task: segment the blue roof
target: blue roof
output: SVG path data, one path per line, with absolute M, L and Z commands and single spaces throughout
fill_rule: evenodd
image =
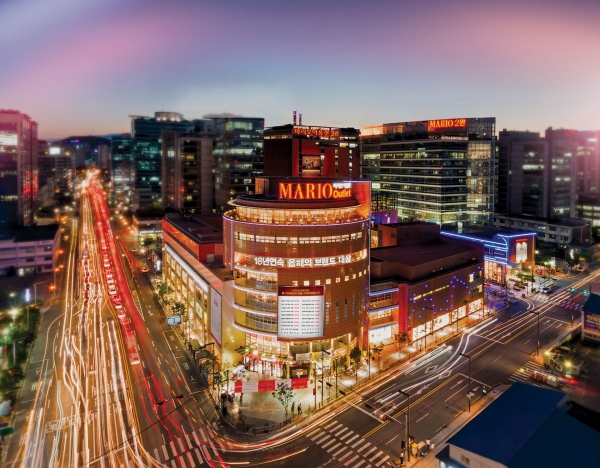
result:
M 552 414 L 520 451 L 516 455 L 509 464 L 509 468 L 529 468 L 535 466 L 547 468 L 582 467 L 600 467 L 600 433 L 569 415 L 564 410 L 556 410 Z
M 520 383 L 515 383 L 484 410 L 448 441 L 448 443 L 508 466 L 517 453 L 534 435 L 556 409 L 558 404 L 565 400 L 566 394 L 558 391 Z M 561 459 L 552 447 L 552 438 L 544 443 L 545 449 L 553 452 L 556 458 Z M 561 447 L 567 447 L 560 443 Z
M 600 314 L 600 295 L 594 294 L 596 293 L 591 293 L 584 304 L 582 309 L 587 312 L 595 312 Z

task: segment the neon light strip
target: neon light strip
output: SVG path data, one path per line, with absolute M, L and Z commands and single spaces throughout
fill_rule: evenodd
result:
M 370 222 L 370 218 L 364 218 L 360 220 L 341 223 L 314 224 L 286 224 L 264 223 L 255 222 L 238 220 L 227 216 L 224 213 L 223 218 L 228 220 L 234 223 L 246 224 L 256 226 L 266 225 L 268 226 L 288 228 L 302 228 L 327 227 L 358 224 Z
M 375 291 L 371 291 L 370 290 L 369 295 L 374 296 L 379 294 L 390 293 L 398 292 L 398 288 L 394 288 L 392 289 L 386 289 Z
M 235 322 L 234 321 L 233 326 L 237 329 L 244 332 L 249 333 L 260 335 L 262 336 L 273 337 L 277 338 L 277 334 L 276 333 L 272 333 L 255 330 L 241 325 Z
M 381 308 L 373 309 L 369 309 L 368 313 L 370 314 L 373 313 L 381 312 L 389 310 L 392 310 L 399 307 L 398 305 L 391 305 L 393 306 L 388 306 Z
M 204 292 L 208 292 L 208 284 L 202 280 L 194 270 L 177 254 L 175 252 L 168 244 L 165 244 L 165 247 L 168 254 L 172 256 L 175 260 L 195 281 L 204 291 Z
M 277 276 L 277 272 L 275 272 L 264 270 L 258 270 L 239 265 L 234 265 L 234 269 L 259 274 L 263 274 L 268 275 Z
M 258 294 L 270 296 L 277 296 L 277 292 L 266 291 L 255 289 L 250 288 L 243 286 L 234 283 L 234 288 L 240 290 L 251 293 L 256 294 Z
M 275 312 L 265 312 L 252 309 L 242 306 L 238 304 L 233 304 L 234 307 L 245 312 L 254 314 L 259 315 L 271 317 L 277 317 L 277 313 Z

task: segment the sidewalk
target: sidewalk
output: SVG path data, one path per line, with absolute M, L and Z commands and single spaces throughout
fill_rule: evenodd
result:
M 430 468 L 439 468 L 439 462 L 435 456 L 447 446 L 446 442 L 484 409 L 488 406 L 506 390 L 510 386 L 503 385 L 494 388 L 486 396 L 475 401 L 471 408 L 471 412 L 465 411 L 446 427 L 439 432 L 431 439 L 431 444 L 435 447 L 422 458 L 419 454 L 415 459 L 411 453 L 411 462 L 409 463 L 405 460 L 405 467 Z

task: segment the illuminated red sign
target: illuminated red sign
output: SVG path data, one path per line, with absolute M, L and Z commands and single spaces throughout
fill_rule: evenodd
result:
M 293 134 L 296 135 L 311 136 L 325 138 L 339 138 L 340 134 L 340 129 L 336 129 L 321 127 L 293 126 Z
M 333 199 L 347 199 L 352 197 L 352 193 L 351 184 L 343 182 L 337 183 L 287 183 L 279 182 L 279 199 L 298 200 L 310 200 Z
M 428 121 L 428 131 L 432 131 L 439 130 L 457 128 L 462 128 L 466 127 L 466 118 L 459 118 L 457 119 L 450 119 L 432 120 Z

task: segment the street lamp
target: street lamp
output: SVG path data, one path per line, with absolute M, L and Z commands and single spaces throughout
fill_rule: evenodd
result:
M 468 364 L 469 384 L 469 391 L 467 395 L 468 399 L 468 410 L 470 413 L 471 409 L 471 386 L 472 388 L 471 372 L 470 368 L 471 356 L 467 355 L 463 353 L 460 353 L 460 355 L 468 359 Z
M 407 423 L 405 427 L 405 437 L 406 443 L 407 459 L 410 463 L 410 449 L 409 445 L 410 431 L 410 395 L 402 390 L 398 390 L 398 393 L 403 395 L 407 397 L 408 402 L 407 409 L 407 415 L 406 417 Z
M 37 304 L 37 285 L 42 284 L 49 282 L 49 280 L 45 280 L 47 281 L 44 281 L 33 284 L 34 290 L 34 304 L 38 305 Z

